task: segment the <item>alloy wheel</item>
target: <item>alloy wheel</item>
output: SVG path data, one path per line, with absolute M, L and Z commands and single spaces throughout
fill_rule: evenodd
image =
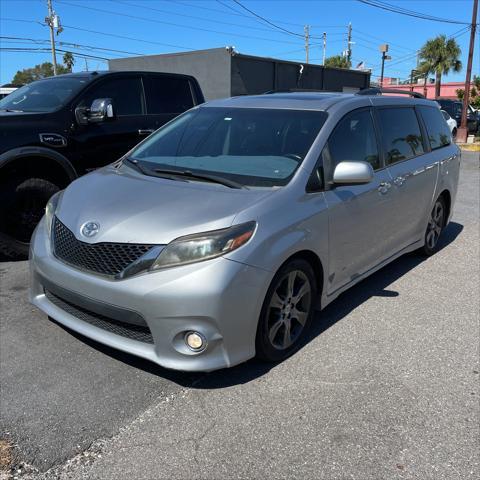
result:
M 429 220 L 426 235 L 426 243 L 428 248 L 432 250 L 434 249 L 437 243 L 443 228 L 444 224 L 444 207 L 441 201 L 437 200 L 432 210 L 430 219 Z
M 299 270 L 294 270 L 289 272 L 280 279 L 272 295 L 267 314 L 268 318 L 267 330 L 270 343 L 276 350 L 286 350 L 298 339 L 304 328 L 310 313 L 311 303 L 312 287 L 310 281 L 305 273 Z

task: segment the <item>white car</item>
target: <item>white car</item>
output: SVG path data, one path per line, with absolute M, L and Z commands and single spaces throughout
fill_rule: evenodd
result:
M 457 133 L 457 121 L 451 117 L 447 111 L 443 110 L 441 110 L 442 113 L 449 127 L 453 137 L 455 138 Z

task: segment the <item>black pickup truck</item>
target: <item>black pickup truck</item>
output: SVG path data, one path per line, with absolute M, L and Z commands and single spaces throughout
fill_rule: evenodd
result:
M 116 72 L 88 72 L 62 75 L 36 81 L 15 91 L 0 101 L 0 253 L 9 257 L 24 256 L 28 254 L 29 242 L 32 232 L 43 214 L 45 205 L 52 194 L 64 188 L 78 176 L 114 161 L 155 130 L 179 114 L 205 101 L 198 83 L 193 77 L 176 74 L 120 71 Z

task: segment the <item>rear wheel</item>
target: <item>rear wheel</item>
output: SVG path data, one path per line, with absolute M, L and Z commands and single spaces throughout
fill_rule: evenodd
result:
M 436 201 L 430 214 L 425 235 L 425 243 L 421 250 L 422 254 L 429 256 L 434 254 L 438 249 L 438 242 L 446 223 L 446 206 L 444 198 L 441 195 Z
M 0 232 L 0 252 L 10 258 L 25 258 L 28 254 L 29 245 L 30 239 L 34 230 L 44 213 L 46 204 L 52 195 L 59 191 L 60 187 L 47 180 L 39 178 L 31 178 L 15 181 L 11 181 L 2 187 L 3 191 L 2 198 Z
M 311 323 L 314 311 L 314 304 L 317 293 L 317 288 L 313 270 L 309 263 L 302 259 L 294 259 L 283 266 L 277 273 L 271 283 L 264 302 L 257 330 L 256 343 L 257 357 L 269 361 L 280 361 L 294 353 L 300 346 Z

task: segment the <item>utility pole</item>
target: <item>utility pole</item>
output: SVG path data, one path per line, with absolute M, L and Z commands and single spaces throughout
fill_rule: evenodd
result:
M 326 32 L 323 32 L 323 52 L 322 63 L 323 67 L 325 65 L 326 55 L 326 42 L 327 36 Z
M 351 62 L 351 58 L 352 54 L 351 45 L 353 42 L 351 41 L 352 37 L 352 27 L 351 22 L 349 22 L 348 29 L 348 34 L 347 39 L 348 37 L 347 44 L 347 59 L 349 63 Z
M 467 67 L 465 89 L 463 101 L 463 105 L 460 128 L 458 129 L 457 136 L 458 141 L 464 143 L 467 141 L 468 134 L 467 121 L 467 116 L 469 103 L 470 89 L 471 75 L 474 47 L 477 20 L 478 0 L 473 0 L 473 7 L 469 51 Z
M 54 75 L 57 75 L 57 63 L 56 59 L 55 36 L 55 29 L 57 30 L 56 33 L 57 35 L 63 31 L 63 29 L 60 25 L 60 20 L 53 10 L 52 4 L 52 0 L 47 0 L 48 15 L 45 19 L 45 23 L 49 26 L 50 32 L 50 38 L 52 54 L 52 59 Z
M 304 27 L 305 43 L 306 61 L 307 65 L 309 62 L 309 36 L 310 38 L 309 31 L 309 25 L 305 25 Z
M 379 49 L 382 54 L 381 74 L 380 81 L 380 85 L 381 89 L 383 87 L 384 71 L 384 66 L 385 60 L 390 60 L 391 56 L 385 54 L 388 52 L 389 46 L 388 44 L 383 44 L 381 45 L 380 45 Z

